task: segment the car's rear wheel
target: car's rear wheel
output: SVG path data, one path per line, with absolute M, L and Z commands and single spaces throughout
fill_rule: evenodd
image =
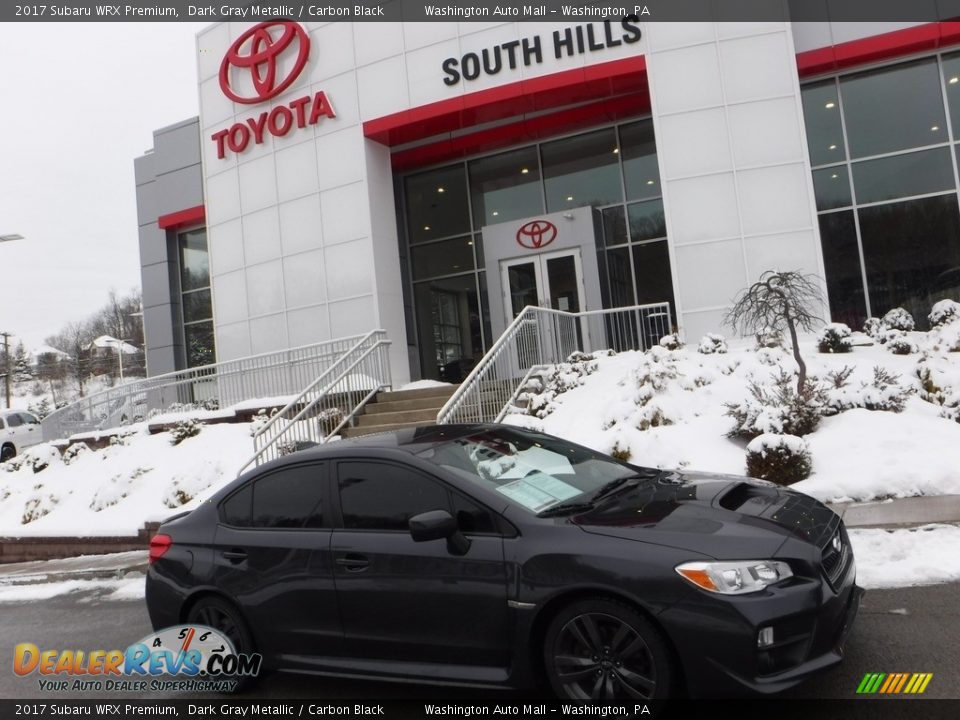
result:
M 188 623 L 208 626 L 216 630 L 229 639 L 233 645 L 235 652 L 247 654 L 255 652 L 252 635 L 245 621 L 239 611 L 231 604 L 220 598 L 211 595 L 202 597 L 191 606 L 187 618 Z M 239 681 L 234 691 L 249 687 L 256 679 L 246 676 L 230 678 Z
M 7 444 L 0 447 L 0 462 L 5 462 L 15 457 L 16 453 L 14 446 Z
M 561 610 L 552 620 L 546 631 L 544 646 L 544 667 L 554 693 L 560 698 L 607 700 L 643 700 L 668 697 L 674 684 L 676 673 L 669 649 L 658 630 L 641 614 L 626 604 L 611 600 L 598 599 L 575 602 Z

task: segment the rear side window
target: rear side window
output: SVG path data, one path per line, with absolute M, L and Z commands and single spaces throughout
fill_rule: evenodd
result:
M 20 413 L 19 415 L 21 419 L 24 424 L 30 424 L 34 425 L 39 424 L 39 420 L 34 416 L 28 413 Z
M 12 428 L 21 426 L 23 424 L 20 414 L 14 413 L 7 417 L 8 426 Z
M 338 464 L 339 491 L 344 524 L 346 529 L 408 531 L 409 517 L 432 510 L 451 510 L 446 488 L 411 469 L 384 463 L 356 462 L 343 462 Z
M 229 497 L 221 506 L 221 519 L 225 524 L 237 527 L 302 529 L 324 527 L 323 487 L 326 480 L 323 465 L 300 465 L 276 471 L 257 479 Z

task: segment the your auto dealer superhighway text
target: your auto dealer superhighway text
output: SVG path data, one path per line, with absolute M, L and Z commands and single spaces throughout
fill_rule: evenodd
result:
M 191 716 L 195 715 L 212 716 L 248 716 L 277 715 L 298 716 L 302 714 L 328 716 L 335 715 L 384 716 L 384 710 L 382 705 L 353 704 L 349 705 L 329 705 L 311 704 L 300 707 L 285 704 L 241 705 L 222 704 L 218 706 L 213 704 L 189 704 L 187 714 Z

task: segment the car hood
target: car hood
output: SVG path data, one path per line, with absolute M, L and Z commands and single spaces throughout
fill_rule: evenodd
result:
M 818 547 L 822 546 L 836 529 L 840 519 L 832 510 L 811 497 L 764 482 L 738 476 L 697 473 L 663 472 L 655 478 L 614 495 L 589 512 L 574 517 L 569 520 L 586 532 L 684 549 L 721 559 L 746 559 L 772 557 L 789 537 L 795 536 Z

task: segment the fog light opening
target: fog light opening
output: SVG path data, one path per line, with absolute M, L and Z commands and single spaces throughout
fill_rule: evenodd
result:
M 758 634 L 758 638 L 757 642 L 758 648 L 766 648 L 772 646 L 774 643 L 774 631 L 773 627 L 765 627 L 760 630 Z

